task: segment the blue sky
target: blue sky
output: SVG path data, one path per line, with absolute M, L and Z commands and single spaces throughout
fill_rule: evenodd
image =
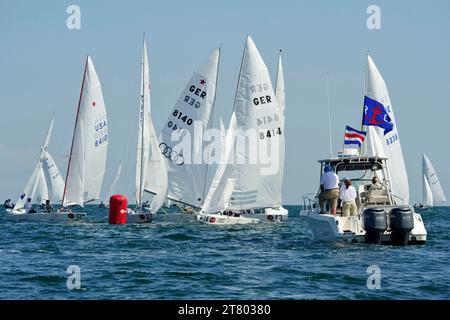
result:
M 142 31 L 147 33 L 152 90 L 152 113 L 156 131 L 160 131 L 181 91 L 194 70 L 205 61 L 213 49 L 223 44 L 216 112 L 229 122 L 245 36 L 251 34 L 274 78 L 278 50 L 283 48 L 286 86 L 286 165 L 283 192 L 284 203 L 298 204 L 302 194 L 318 190 L 318 159 L 329 155 L 325 72 L 329 73 L 331 98 L 333 147 L 335 151 L 341 146 L 345 125 L 359 126 L 363 99 L 363 73 L 365 66 L 365 53 L 369 51 L 387 83 L 396 117 L 410 182 L 411 202 L 421 200 L 421 155 L 424 151 L 434 164 L 446 192 L 450 186 L 449 151 L 447 144 L 450 131 L 446 94 L 450 89 L 450 41 L 450 1 L 444 1 L 236 1 L 20 1 L 0 0 L 0 106 L 2 122 L 0 129 L 0 198 L 15 198 L 25 184 L 34 167 L 52 112 L 56 112 L 54 131 L 49 148 L 63 174 L 66 168 L 85 57 L 89 53 L 92 57 L 101 81 L 110 125 L 108 172 L 105 182 L 109 183 L 118 162 L 122 159 L 124 170 L 119 191 L 131 197 L 133 190 Z M 81 10 L 81 30 L 70 30 L 66 28 L 67 6 L 77 4 Z M 381 30 L 368 30 L 366 8 L 373 3 L 381 8 Z

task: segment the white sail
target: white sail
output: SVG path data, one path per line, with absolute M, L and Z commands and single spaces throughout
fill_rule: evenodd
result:
M 281 50 L 280 52 L 278 62 L 277 75 L 275 89 L 275 93 L 278 103 L 280 111 L 280 122 L 281 132 L 285 133 L 285 88 L 283 68 Z M 280 142 L 279 159 L 280 170 L 279 170 L 277 178 L 277 183 L 281 191 L 284 173 L 285 153 L 285 137 L 283 133 L 279 138 Z M 281 196 L 281 192 L 279 193 L 280 197 L 279 202 L 282 202 Z
M 151 115 L 150 98 L 150 87 L 149 70 L 146 46 L 144 41 L 143 64 L 141 100 L 144 105 L 140 108 L 143 112 L 143 117 L 141 117 L 141 123 L 143 126 L 144 132 L 144 145 L 145 151 L 142 155 L 144 172 L 143 173 L 144 182 L 143 189 L 150 189 L 155 194 L 150 205 L 150 213 L 156 213 L 163 205 L 167 195 L 168 185 L 168 179 L 165 159 L 160 150 L 158 139 L 156 135 Z M 141 156 L 138 152 L 138 158 Z
M 281 112 L 275 96 L 268 71 L 253 41 L 249 35 L 246 42 L 238 84 L 232 118 L 227 136 L 227 140 L 231 136 L 232 142 L 225 170 L 219 166 L 215 178 L 221 179 L 215 191 L 216 195 L 210 197 L 219 199 L 229 183 L 228 181 L 233 181 L 233 190 L 226 208 L 241 210 L 248 209 L 272 207 L 281 205 L 281 188 L 279 177 L 281 167 L 279 162 L 280 136 L 284 133 L 281 126 L 282 122 Z M 266 152 L 260 152 L 265 149 L 271 151 L 270 155 Z M 263 160 L 269 160 L 265 164 Z
M 37 179 L 31 194 L 30 198 L 32 198 L 32 203 L 40 204 L 45 202 L 49 197 L 45 176 L 43 169 L 41 164 L 41 166 L 38 172 Z
M 57 167 L 55 162 L 49 153 L 45 151 L 43 159 L 43 170 L 48 190 L 48 200 L 53 203 L 54 202 L 58 202 L 62 200 L 64 189 L 64 182 L 62 177 Z
M 88 202 L 99 198 L 106 167 L 106 163 L 108 140 L 108 126 L 105 106 L 100 83 L 91 58 L 88 55 L 86 63 L 80 99 L 77 114 L 67 175 L 66 178 L 66 188 L 62 206 L 76 205 L 83 206 L 85 202 Z
M 168 195 L 170 199 L 196 207 L 201 207 L 204 202 L 206 187 L 208 164 L 208 159 L 204 159 L 203 152 L 207 143 L 203 138 L 204 132 L 212 126 L 212 112 L 214 107 L 220 54 L 220 49 L 216 49 L 206 63 L 198 71 L 194 73 L 183 91 L 163 128 L 160 149 L 166 160 L 169 180 Z
M 232 161 L 231 149 L 233 141 L 235 137 L 236 119 L 235 115 L 233 112 L 228 132 L 227 134 L 222 120 L 221 118 L 219 124 L 221 135 L 221 157 L 208 193 L 202 208 L 202 213 L 213 213 L 224 210 L 228 207 L 231 196 L 234 186 L 235 180 L 231 179 L 224 179 L 225 170 L 231 171 L 233 169 L 226 164 Z
M 52 131 L 54 120 L 54 115 L 53 113 L 51 120 L 46 136 L 42 145 L 40 154 L 38 162 L 35 167 L 32 174 L 27 183 L 21 195 L 15 205 L 14 209 L 18 209 L 23 208 L 28 198 L 32 198 L 32 203 L 36 203 L 40 204 L 44 200 L 48 200 L 48 191 L 45 177 L 43 167 L 43 163 L 50 139 Z
M 439 180 L 437 174 L 428 157 L 423 153 L 422 163 L 422 167 L 423 175 L 425 176 L 432 194 L 433 202 L 434 204 L 438 203 L 442 203 L 447 201 L 443 190 Z
M 423 205 L 428 207 L 432 207 L 433 205 L 433 196 L 431 191 L 430 186 L 425 175 L 423 175 Z
M 393 109 L 389 96 L 386 84 L 370 56 L 368 56 L 367 67 L 368 76 L 367 81 L 367 96 L 372 99 L 384 105 L 387 113 L 391 119 L 393 126 L 393 130 L 384 135 L 384 129 L 377 127 L 370 126 L 368 131 L 369 151 L 369 155 L 383 155 L 388 158 L 387 165 L 390 175 L 392 191 L 396 204 L 409 204 L 409 187 L 407 174 L 400 142 L 398 128 Z M 371 137 L 371 135 L 376 135 L 376 137 Z
M 145 180 L 147 172 L 149 159 L 150 135 L 150 96 L 149 69 L 146 44 L 144 39 L 142 58 L 141 80 L 140 91 L 140 109 L 139 116 L 138 139 L 136 160 L 135 195 L 136 202 L 138 207 L 141 207 L 143 202 L 142 199 L 145 186 Z
M 122 169 L 122 165 L 120 161 L 119 164 L 114 175 L 112 182 L 105 196 L 102 201 L 102 203 L 106 206 L 104 207 L 109 207 L 109 200 L 112 195 L 115 194 L 117 185 L 121 174 Z

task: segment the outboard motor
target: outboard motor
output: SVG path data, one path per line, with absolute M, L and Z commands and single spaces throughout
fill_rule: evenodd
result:
M 381 244 L 382 242 L 383 233 L 385 232 L 388 226 L 387 222 L 387 218 L 383 208 L 369 208 L 364 210 L 363 214 L 364 228 L 366 232 L 365 237 L 365 242 L 370 243 Z
M 414 227 L 414 218 L 413 213 L 409 207 L 400 207 L 390 210 L 390 217 L 391 239 L 393 245 L 399 245 L 403 246 L 408 244 L 409 236 L 411 231 Z

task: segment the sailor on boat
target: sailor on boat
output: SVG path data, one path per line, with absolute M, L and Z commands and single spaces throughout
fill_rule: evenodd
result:
M 27 214 L 28 213 L 36 213 L 36 211 L 33 207 L 32 202 L 31 204 L 32 199 L 31 198 L 27 198 L 27 202 L 25 203 L 24 208 Z
M 344 178 L 344 184 L 341 188 L 339 197 L 341 201 L 342 215 L 343 217 L 352 216 L 356 216 L 357 214 L 357 207 L 356 202 L 357 194 L 356 190 L 352 185 L 352 181 L 348 178 Z
M 338 184 L 339 182 L 339 178 L 333 171 L 331 165 L 325 165 L 324 172 L 321 177 L 320 182 L 320 186 L 321 192 L 319 196 L 319 204 L 322 212 L 324 212 L 324 205 L 327 200 L 330 204 L 331 210 L 331 214 L 335 216 L 336 214 L 336 210 L 338 202 L 339 194 L 339 188 Z
M 372 179 L 372 183 L 370 185 L 368 189 L 371 190 L 383 190 L 383 188 L 384 188 L 379 179 L 377 176 L 374 176 Z
M 50 200 L 46 200 L 46 202 L 44 208 L 46 213 L 52 213 L 54 210 L 53 206 L 51 205 Z
M 14 208 L 14 204 L 12 204 L 11 199 L 7 199 L 4 203 L 4 208 L 6 209 L 10 209 Z

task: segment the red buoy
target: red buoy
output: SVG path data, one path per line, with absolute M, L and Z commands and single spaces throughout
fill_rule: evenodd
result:
M 109 216 L 109 224 L 126 224 L 127 208 L 127 199 L 125 196 L 121 195 L 113 195 L 110 197 Z

